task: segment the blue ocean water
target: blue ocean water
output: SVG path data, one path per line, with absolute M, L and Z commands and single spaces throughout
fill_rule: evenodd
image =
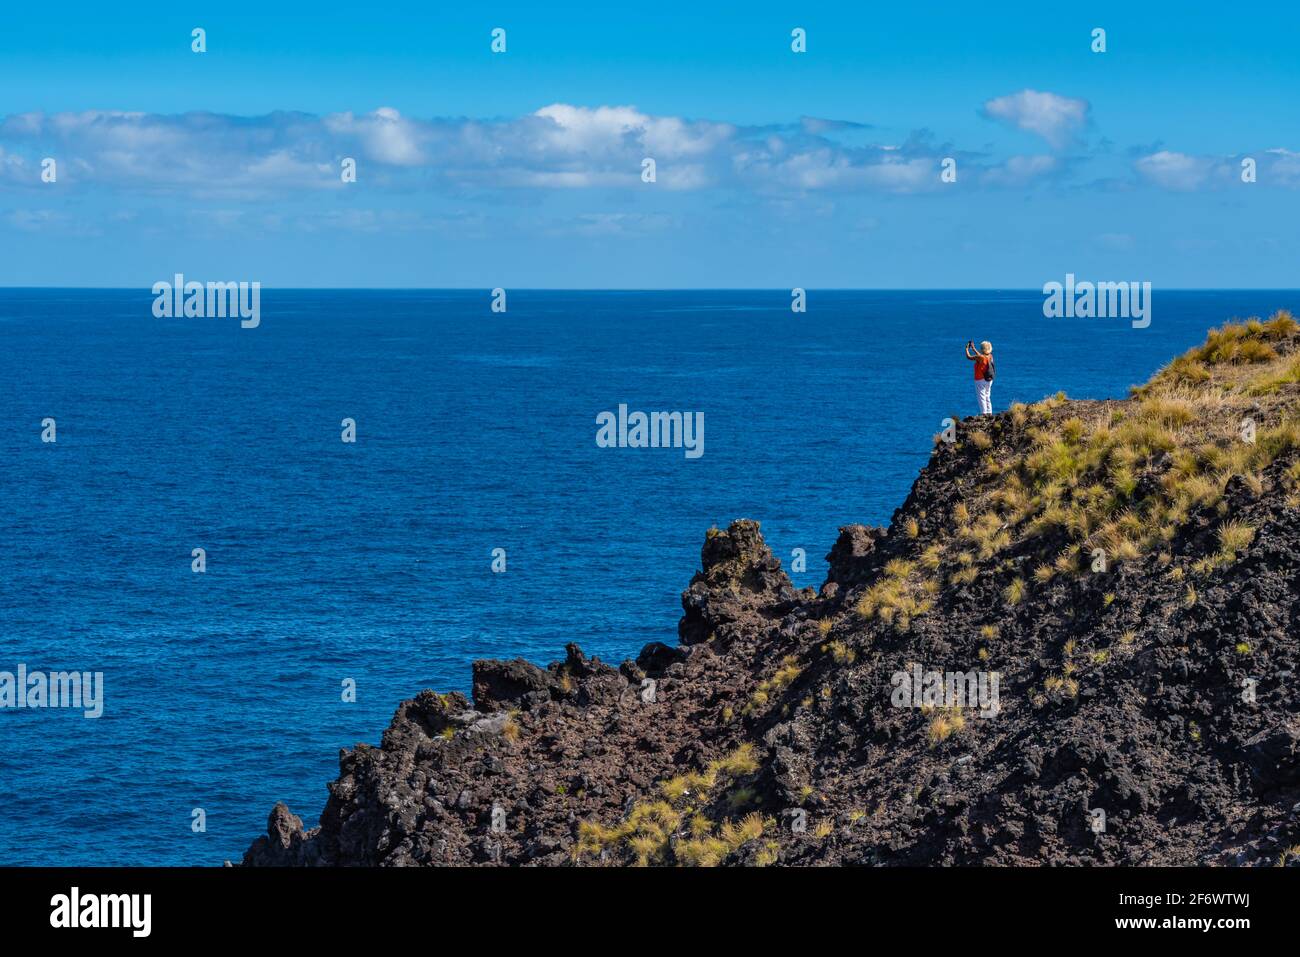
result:
M 976 411 L 966 340 L 992 339 L 997 360 L 994 408 L 1063 390 L 1073 397 L 1119 396 L 1224 319 L 1300 307 L 1297 291 L 1157 292 L 1149 329 L 1110 319 L 1044 319 L 1038 292 L 810 292 L 807 314 L 791 314 L 788 291 L 510 292 L 508 313 L 491 314 L 486 291 L 263 291 L 261 327 L 243 330 L 236 320 L 154 319 L 148 291 L 16 290 L 0 290 L 0 667 L 104 672 L 104 716 L 92 720 L 69 710 L 0 710 L 0 864 L 214 864 L 238 858 L 280 798 L 314 825 L 343 746 L 377 741 L 399 701 L 425 688 L 467 690 L 473 658 L 523 656 L 545 664 L 571 640 L 614 664 L 651 640 L 674 641 L 680 594 L 694 571 L 707 527 L 755 517 L 786 566 L 795 547 L 809 556 L 796 585 L 819 585 L 840 524 L 886 522 L 924 463 L 943 417 Z M 688 460 L 680 449 L 597 448 L 596 415 L 625 402 L 631 410 L 704 412 L 704 456 Z M 57 444 L 40 442 L 43 418 L 57 420 Z M 207 573 L 191 572 L 192 548 L 207 549 Z M 356 419 L 357 443 L 340 441 L 342 418 Z M 506 573 L 491 572 L 494 548 L 506 549 Z M 193 808 L 206 811 L 206 832 L 191 830 Z M 342 681 L 356 680 L 356 703 L 342 701 Z

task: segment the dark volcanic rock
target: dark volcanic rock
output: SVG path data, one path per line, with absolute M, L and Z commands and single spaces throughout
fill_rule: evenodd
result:
M 1260 791 L 1265 792 L 1281 787 L 1292 787 L 1300 783 L 1300 719 L 1289 722 L 1281 728 L 1264 730 L 1246 741 L 1245 755 L 1254 783 Z
M 829 566 L 827 581 L 841 587 L 852 586 L 863 582 L 874 574 L 878 566 L 876 559 L 876 543 L 887 534 L 886 530 L 859 525 L 850 525 L 841 528 L 839 537 L 826 558 Z
M 526 696 L 539 694 L 549 699 L 552 689 L 559 688 L 559 680 L 547 671 L 523 659 L 505 661 L 483 659 L 472 662 L 472 690 L 475 706 L 482 710 L 498 709 L 517 703 Z
M 646 645 L 639 654 L 636 660 L 636 664 L 645 674 L 660 675 L 671 665 L 686 660 L 687 656 L 682 648 L 674 648 L 659 642 L 653 642 Z
M 684 614 L 677 627 L 683 645 L 693 645 L 712 640 L 720 630 L 730 636 L 734 630 L 731 626 L 742 623 L 755 614 L 769 616 L 776 612 L 775 604 L 796 602 L 798 597 L 788 578 L 762 538 L 758 523 L 751 520 L 736 520 L 725 533 L 710 529 L 702 550 L 702 570 L 695 575 L 682 597 Z

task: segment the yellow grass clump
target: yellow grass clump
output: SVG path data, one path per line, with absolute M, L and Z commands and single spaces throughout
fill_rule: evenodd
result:
M 639 801 L 617 825 L 606 825 L 592 821 L 581 822 L 573 855 L 576 860 L 597 856 L 606 851 L 629 857 L 638 867 L 656 864 L 715 865 L 745 844 L 760 837 L 771 824 L 757 814 L 746 815 L 738 822 L 724 821 L 714 835 L 714 823 L 693 809 L 707 802 L 716 789 L 737 778 L 754 773 L 759 767 L 752 744 L 747 743 L 709 764 L 702 770 L 666 780 L 660 784 L 661 799 Z
M 1012 423 L 1026 428 L 1032 445 L 1019 460 L 1005 461 L 982 493 L 966 493 L 953 512 L 957 568 L 947 575 L 952 584 L 970 584 L 1011 546 L 1041 541 L 1041 552 L 1029 547 L 1030 560 L 1021 574 L 1042 585 L 1060 575 L 1104 571 L 1162 550 L 1194 515 L 1225 511 L 1224 493 L 1230 479 L 1238 475 L 1256 498 L 1268 494 L 1270 467 L 1279 460 L 1294 460 L 1300 447 L 1300 324 L 1286 311 L 1268 319 L 1226 324 L 1210 332 L 1204 343 L 1172 361 L 1124 403 L 1081 403 L 1064 412 L 1062 394 L 1011 411 Z M 1227 523 L 1219 551 L 1199 559 L 1201 571 L 1229 563 L 1249 541 L 1243 529 Z M 865 603 L 874 611 L 896 605 L 907 618 L 902 583 L 891 580 Z M 1287 499 L 1300 508 L 1300 464 L 1293 461 L 1283 480 Z M 1013 605 L 1025 597 L 1026 577 L 1002 582 L 1004 600 Z M 942 560 L 942 553 L 930 553 L 921 562 L 929 569 Z

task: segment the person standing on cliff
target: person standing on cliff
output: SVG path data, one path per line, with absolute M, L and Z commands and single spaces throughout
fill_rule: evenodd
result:
M 973 341 L 968 341 L 966 348 L 966 357 L 974 363 L 974 376 L 981 415 L 992 415 L 991 390 L 995 370 L 991 344 L 988 340 L 981 342 L 979 352 L 975 352 Z

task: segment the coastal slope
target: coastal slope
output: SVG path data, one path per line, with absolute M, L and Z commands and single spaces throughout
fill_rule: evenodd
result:
M 795 589 L 751 520 L 707 532 L 699 570 L 684 593 L 677 645 L 654 643 L 615 668 L 568 645 L 565 659 L 542 669 L 523 660 L 474 662 L 473 697 L 425 691 L 400 705 L 380 744 L 344 751 L 318 827 L 309 829 L 281 803 L 243 858 L 243 865 L 607 865 L 1300 864 L 1300 442 L 1300 331 L 1289 313 L 1223 326 L 1123 400 L 1073 401 L 1059 395 L 989 417 L 960 420 L 935 440 L 933 455 L 887 528 L 847 525 L 830 551 L 828 578 L 819 590 Z M 976 700 L 955 700 L 947 691 L 964 686 Z

